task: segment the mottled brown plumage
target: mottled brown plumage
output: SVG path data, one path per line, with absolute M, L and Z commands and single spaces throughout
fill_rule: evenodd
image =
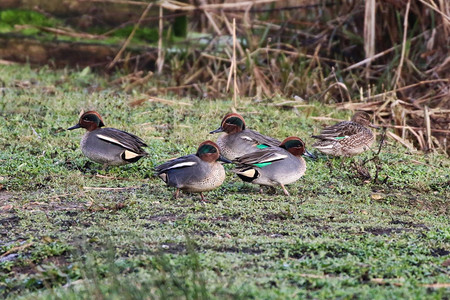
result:
M 345 156 L 347 157 L 359 154 L 369 149 L 375 140 L 375 137 L 371 130 L 365 126 L 376 128 L 378 128 L 370 123 L 370 115 L 365 112 L 356 112 L 350 121 L 340 122 L 334 125 L 324 128 L 319 135 L 313 135 L 312 137 L 319 140 L 311 146 L 323 153 L 334 156 Z

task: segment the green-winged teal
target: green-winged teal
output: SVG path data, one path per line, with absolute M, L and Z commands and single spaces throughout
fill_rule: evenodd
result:
M 223 119 L 219 128 L 209 133 L 225 132 L 218 138 L 217 143 L 223 156 L 231 160 L 244 155 L 269 146 L 276 146 L 280 145 L 280 141 L 271 137 L 263 135 L 255 131 L 246 128 L 245 122 L 242 116 L 236 113 L 228 113 Z
M 218 145 L 211 141 L 205 141 L 199 145 L 197 153 L 181 157 L 171 160 L 156 167 L 157 175 L 168 185 L 177 189 L 174 195 L 177 199 L 180 190 L 191 192 L 199 192 L 201 196 L 202 201 L 205 201 L 203 192 L 212 190 L 220 186 L 223 182 L 225 178 L 225 171 L 223 165 L 217 161 L 222 161 L 226 163 L 232 162 L 220 156 L 220 151 Z
M 87 111 L 81 115 L 79 122 L 74 126 L 67 129 L 70 130 L 84 127 L 88 132 L 82 137 L 81 144 L 81 149 L 84 155 L 93 161 L 102 164 L 104 169 L 108 166 L 117 166 L 135 162 L 148 154 L 140 147 L 148 147 L 142 139 L 132 134 L 113 128 L 101 128 L 105 125 L 100 115 L 95 111 Z
M 376 126 L 371 124 L 371 119 L 368 113 L 359 111 L 355 113 L 350 121 L 344 121 L 328 127 L 324 128 L 319 135 L 313 135 L 312 137 L 319 140 L 311 146 L 317 149 L 322 153 L 334 156 L 343 156 L 347 157 L 359 154 L 369 149 L 375 140 L 374 134 L 372 132 L 367 126 L 375 128 L 379 128 Z
M 247 154 L 236 159 L 238 165 L 234 171 L 243 181 L 266 186 L 273 186 L 281 185 L 285 195 L 289 195 L 284 185 L 292 183 L 296 181 L 303 176 L 306 170 L 306 163 L 302 155 L 305 154 L 310 156 L 309 152 L 306 151 L 304 142 L 299 137 L 288 137 L 278 147 L 272 146 Z

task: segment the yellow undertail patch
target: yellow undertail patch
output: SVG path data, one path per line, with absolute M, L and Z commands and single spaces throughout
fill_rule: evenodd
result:
M 162 173 L 158 175 L 163 181 L 167 183 L 168 179 L 168 177 L 166 173 Z
M 135 158 L 139 156 L 140 156 L 140 155 L 128 150 L 125 150 L 124 155 L 125 159 L 128 160 Z
M 248 169 L 248 170 L 241 172 L 237 173 L 247 177 L 252 178 L 255 176 L 256 172 L 254 169 Z

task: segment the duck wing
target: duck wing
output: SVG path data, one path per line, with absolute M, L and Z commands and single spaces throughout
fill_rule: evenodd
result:
M 97 136 L 100 140 L 120 146 L 130 151 L 140 155 L 148 154 L 141 147 L 149 147 L 142 139 L 135 135 L 118 129 L 112 128 L 102 128 L 95 132 Z
M 284 159 L 288 157 L 288 152 L 281 148 L 275 147 L 269 147 L 241 156 L 236 159 L 236 163 L 240 166 L 246 166 L 251 165 L 259 167 L 269 164 L 276 161 Z
M 350 121 L 343 121 L 345 122 L 340 122 L 334 125 L 324 128 L 319 135 L 312 135 L 313 138 L 323 140 L 336 140 L 341 138 L 345 138 L 354 134 L 358 132 L 358 130 L 361 125 L 358 124 Z
M 282 142 L 274 138 L 267 136 L 264 135 L 258 132 L 251 130 L 246 130 L 244 131 L 243 131 L 240 137 L 244 140 L 251 142 L 257 145 L 274 146 L 279 146 Z
M 156 167 L 155 166 L 155 170 L 158 174 L 159 175 L 166 172 L 170 170 L 184 168 L 191 167 L 196 165 L 199 163 L 199 159 L 196 155 L 192 154 L 184 156 L 174 159 L 170 160 Z

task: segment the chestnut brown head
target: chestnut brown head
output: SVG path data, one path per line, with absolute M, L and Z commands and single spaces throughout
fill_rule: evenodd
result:
M 285 149 L 293 155 L 296 156 L 300 156 L 304 154 L 305 152 L 305 144 L 300 138 L 296 137 L 289 137 L 282 141 L 280 145 L 280 147 Z
M 220 155 L 220 151 L 218 145 L 215 143 L 209 140 L 202 142 L 199 146 L 196 155 L 202 160 L 211 163 L 217 161 L 217 160 L 222 161 L 226 163 L 230 163 L 232 162 L 227 159 L 226 159 Z
M 242 116 L 236 113 L 229 113 L 222 119 L 221 126 L 217 129 L 209 133 L 225 132 L 229 134 L 232 134 L 237 133 L 243 130 L 245 130 L 245 122 Z
M 105 125 L 100 115 L 95 111 L 88 111 L 84 113 L 83 113 L 80 118 L 78 124 L 74 125 L 66 130 L 71 130 L 79 128 L 84 128 L 89 131 L 93 131 L 94 130 L 102 127 L 105 126 Z

